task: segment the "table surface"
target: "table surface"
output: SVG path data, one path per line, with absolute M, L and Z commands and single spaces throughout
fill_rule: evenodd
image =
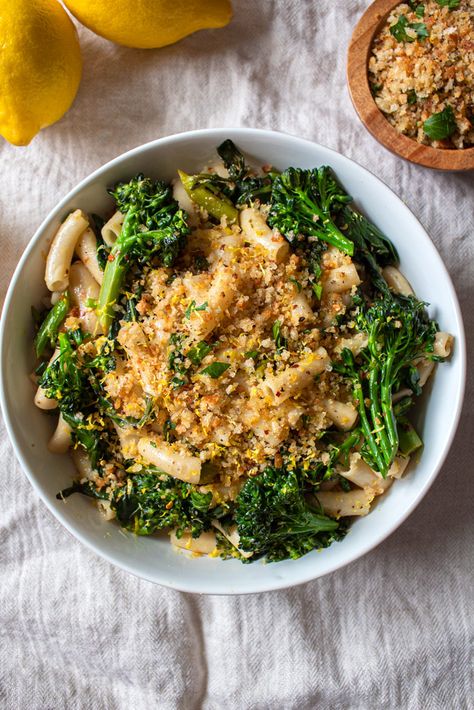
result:
M 370 554 L 328 577 L 291 590 L 245 597 L 199 597 L 167 590 L 129 576 L 100 559 L 72 538 L 40 502 L 16 461 L 3 426 L 0 435 L 0 630 L 0 703 L 4 708 L 75 709 L 117 708 L 210 709 L 414 708 L 474 708 L 470 645 L 473 635 L 472 474 L 474 384 L 470 375 L 463 416 L 448 461 L 423 502 L 398 531 Z M 0 241 L 3 266 L 0 277 L 2 299 L 21 252 L 44 216 L 70 188 L 100 165 L 129 148 L 164 135 L 201 127 L 249 126 L 280 130 L 312 139 L 344 153 L 378 175 L 407 203 L 429 232 L 449 270 L 460 298 L 470 345 L 474 328 L 473 174 L 440 174 L 400 161 L 376 143 L 359 122 L 350 103 L 345 82 L 345 58 L 351 31 L 368 0 L 234 0 L 235 16 L 229 27 L 192 36 L 163 50 L 133 50 L 115 46 L 80 28 L 85 70 L 77 101 L 63 120 L 43 132 L 25 149 L 0 143 Z

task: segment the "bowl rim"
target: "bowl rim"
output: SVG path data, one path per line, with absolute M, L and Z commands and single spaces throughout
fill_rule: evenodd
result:
M 370 88 L 368 74 L 368 62 L 373 40 L 375 36 L 386 20 L 388 15 L 403 0 L 374 0 L 360 17 L 352 33 L 347 55 L 347 81 L 350 97 L 355 110 L 363 125 L 379 143 L 396 155 L 415 164 L 442 171 L 468 171 L 474 169 L 474 147 L 459 149 L 443 149 L 425 145 L 399 132 L 391 124 L 376 104 Z
M 422 500 L 433 483 L 445 461 L 451 447 L 460 419 L 466 384 L 466 339 L 461 309 L 451 278 L 438 251 L 421 223 L 396 193 L 377 176 L 357 162 L 332 149 L 310 140 L 279 131 L 241 127 L 199 129 L 181 132 L 153 140 L 124 152 L 93 171 L 68 192 L 44 218 L 27 245 L 15 269 L 6 294 L 0 325 L 0 402 L 8 435 L 17 459 L 34 489 L 56 519 L 64 526 L 66 530 L 95 554 L 136 577 L 168 588 L 190 593 L 221 595 L 249 594 L 272 591 L 301 585 L 327 575 L 357 560 L 379 545 L 403 523 Z M 194 583 L 178 583 L 159 578 L 160 570 L 148 573 L 139 572 L 88 538 L 70 522 L 60 509 L 53 507 L 36 478 L 33 468 L 28 465 L 16 436 L 10 411 L 5 394 L 6 321 L 23 268 L 35 246 L 45 238 L 44 232 L 52 221 L 64 210 L 65 205 L 86 187 L 94 182 L 105 172 L 130 158 L 160 146 L 214 135 L 216 142 L 232 135 L 238 141 L 237 135 L 279 139 L 312 149 L 316 146 L 347 161 L 382 184 L 390 193 L 392 199 L 399 209 L 407 211 L 417 222 L 431 244 L 433 253 L 445 278 L 445 284 L 452 301 L 459 331 L 455 347 L 459 355 L 459 386 L 456 392 L 455 414 L 450 423 L 450 430 L 436 464 L 425 483 L 402 513 L 377 536 L 368 540 L 345 559 L 331 565 L 323 572 L 314 567 L 309 573 L 299 573 L 294 582 L 284 578 L 271 580 L 267 583 L 256 582 L 254 588 L 233 591 L 216 591 L 197 578 Z

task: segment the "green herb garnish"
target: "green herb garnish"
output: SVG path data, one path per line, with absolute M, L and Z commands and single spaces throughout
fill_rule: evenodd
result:
M 298 292 L 301 292 L 302 290 L 302 286 L 300 282 L 298 281 L 293 277 L 289 277 L 289 281 L 293 283 L 296 287 Z
M 287 344 L 286 339 L 282 336 L 281 331 L 281 322 L 278 320 L 274 322 L 272 329 L 272 334 L 276 345 L 277 351 L 279 351 L 286 348 Z
M 460 0 L 435 0 L 435 1 L 439 6 L 444 7 L 448 7 L 449 10 L 451 10 L 459 8 L 460 4 Z
M 442 140 L 447 138 L 455 132 L 456 128 L 456 123 L 454 113 L 451 106 L 447 106 L 442 112 L 435 113 L 426 120 L 423 125 L 423 129 L 428 138 L 432 140 Z
M 421 42 L 429 36 L 429 34 L 425 23 L 409 23 L 407 17 L 404 15 L 400 15 L 396 24 L 392 25 L 390 28 L 390 32 L 395 39 L 400 42 L 406 41 L 407 42 L 413 42 L 418 38 Z M 409 35 L 406 31 L 407 29 L 411 29 L 415 31 L 416 37 Z
M 185 312 L 185 318 L 189 320 L 193 312 L 204 311 L 206 310 L 208 306 L 208 302 L 205 302 L 199 306 L 196 306 L 196 301 L 192 300 Z
M 260 353 L 256 350 L 252 350 L 244 353 L 244 357 L 247 359 L 251 359 L 255 360 L 258 358 L 259 354 Z
M 200 374 L 205 374 L 209 376 L 214 379 L 218 378 L 230 367 L 229 363 L 216 362 L 212 363 L 201 371 Z
M 209 352 L 211 352 L 212 348 L 209 344 L 204 341 L 200 341 L 188 351 L 187 356 L 195 366 L 199 365 Z

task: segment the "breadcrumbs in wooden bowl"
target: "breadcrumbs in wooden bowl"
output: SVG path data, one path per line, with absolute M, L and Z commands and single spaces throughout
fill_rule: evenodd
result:
M 399 4 L 390 12 L 373 41 L 368 63 L 368 77 L 375 103 L 396 130 L 422 144 L 436 148 L 455 149 L 469 148 L 474 145 L 474 0 L 426 0 Z

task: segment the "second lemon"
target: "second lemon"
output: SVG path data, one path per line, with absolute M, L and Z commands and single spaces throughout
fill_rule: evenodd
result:
M 78 20 L 94 32 L 120 45 L 138 48 L 153 48 L 162 47 L 176 42 L 197 30 L 223 27 L 229 22 L 232 16 L 231 0 L 175 0 L 171 2 L 167 0 L 115 0 L 112 4 L 106 0 L 97 0 L 93 3 L 88 0 L 63 0 L 65 4 Z

